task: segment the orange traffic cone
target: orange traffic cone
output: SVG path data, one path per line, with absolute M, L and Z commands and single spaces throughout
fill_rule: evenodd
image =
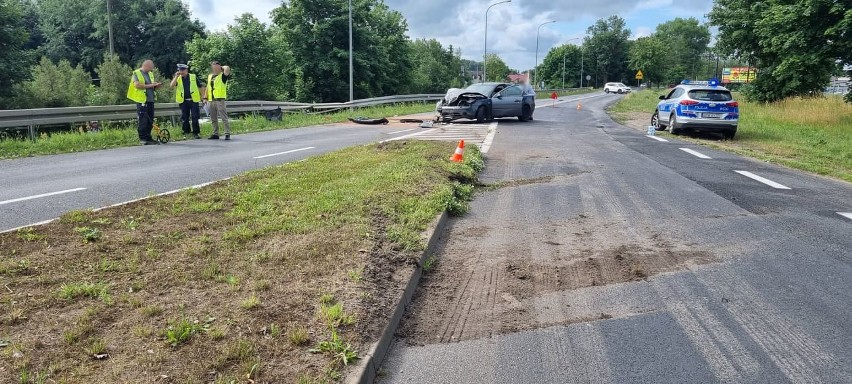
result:
M 460 141 L 455 151 L 450 160 L 454 162 L 462 162 L 463 160 L 464 144 L 464 140 L 460 140 Z
M 581 108 L 581 103 L 578 102 L 577 109 L 577 110 L 581 110 L 582 106 Z

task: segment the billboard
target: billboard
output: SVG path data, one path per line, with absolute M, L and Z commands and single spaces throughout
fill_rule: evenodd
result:
M 722 84 L 737 83 L 748 83 L 754 81 L 756 77 L 757 73 L 756 68 L 746 67 L 733 67 L 729 68 L 723 68 L 722 77 Z

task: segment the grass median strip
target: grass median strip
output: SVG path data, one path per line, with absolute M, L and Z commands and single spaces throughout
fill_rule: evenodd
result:
M 87 151 L 119 147 L 140 145 L 134 122 L 106 123 L 101 131 L 84 133 L 72 132 L 55 133 L 48 136 L 44 135 L 35 141 L 9 139 L 0 141 L 0 159 Z M 351 112 L 347 110 L 326 114 L 313 114 L 291 113 L 285 114 L 282 121 L 268 121 L 261 115 L 254 116 L 250 115 L 231 121 L 232 133 L 237 134 L 275 130 L 344 122 L 350 117 L 361 116 L 378 118 L 383 117 L 398 116 L 431 111 L 435 108 L 433 103 L 411 103 L 392 106 L 381 106 L 362 108 Z M 172 139 L 176 141 L 183 140 L 179 121 L 174 126 L 168 118 L 159 118 L 161 127 L 169 129 Z M 201 127 L 202 136 L 205 138 L 213 132 L 210 123 L 203 123 Z
M 735 140 L 706 140 L 685 135 L 677 136 L 685 140 L 787 166 L 852 182 L 852 106 L 836 96 L 809 98 L 794 98 L 775 103 L 764 104 L 745 101 L 737 94 L 740 105 L 740 122 Z M 657 104 L 659 95 L 667 92 L 663 90 L 649 90 L 627 95 L 610 109 L 614 118 L 621 123 L 635 128 L 644 130 L 650 122 L 650 118 Z M 658 132 L 662 137 L 671 136 L 666 132 Z
M 420 234 L 443 209 L 456 214 L 465 213 L 482 160 L 475 146 L 468 146 L 465 164 L 448 162 L 455 143 L 398 141 L 390 143 L 354 147 L 303 161 L 255 171 L 209 186 L 98 211 L 74 211 L 47 225 L 0 235 L 0 274 L 6 290 L 0 298 L 0 366 L 0 382 L 18 382 L 21 377 L 40 377 L 59 382 L 245 382 L 307 383 L 340 381 L 344 366 L 359 358 L 358 352 L 377 338 L 405 275 L 413 268 L 413 257 L 425 247 Z

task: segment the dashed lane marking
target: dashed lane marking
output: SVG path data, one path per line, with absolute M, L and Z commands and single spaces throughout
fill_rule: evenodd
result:
M 655 136 L 649 135 L 647 135 L 645 136 L 655 140 L 662 142 L 668 142 L 668 140 Z
M 771 187 L 778 189 L 787 190 L 792 189 L 781 184 L 747 171 L 740 171 L 738 170 L 734 172 L 742 175 L 765 184 Z
M 840 215 L 848 219 L 852 220 L 852 212 L 836 212 Z
M 680 150 L 681 150 L 692 155 L 701 159 L 712 159 L 712 158 L 708 156 L 694 150 L 687 148 L 680 148 Z

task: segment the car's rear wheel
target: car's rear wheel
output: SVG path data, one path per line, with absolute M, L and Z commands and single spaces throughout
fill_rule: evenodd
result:
M 478 123 L 482 123 L 486 121 L 487 117 L 487 112 L 485 106 L 481 106 L 477 109 L 476 116 L 476 122 Z
M 668 126 L 670 134 L 676 135 L 680 134 L 680 130 L 677 126 L 676 119 L 676 112 L 672 111 L 669 118 L 669 122 Z
M 522 115 L 518 116 L 519 121 L 525 121 L 523 122 L 530 121 L 532 118 L 532 114 L 531 109 L 529 105 L 524 105 L 522 108 Z
M 657 131 L 662 131 L 666 129 L 666 126 L 660 124 L 659 117 L 659 111 L 655 111 L 651 118 L 651 125 L 654 126 Z
M 609 94 L 610 92 L 611 91 L 607 88 L 604 89 L 604 90 L 606 94 Z
M 734 128 L 723 131 L 722 136 L 723 134 L 723 138 L 727 140 L 731 140 L 734 139 L 735 135 L 736 135 L 737 129 L 735 126 Z

